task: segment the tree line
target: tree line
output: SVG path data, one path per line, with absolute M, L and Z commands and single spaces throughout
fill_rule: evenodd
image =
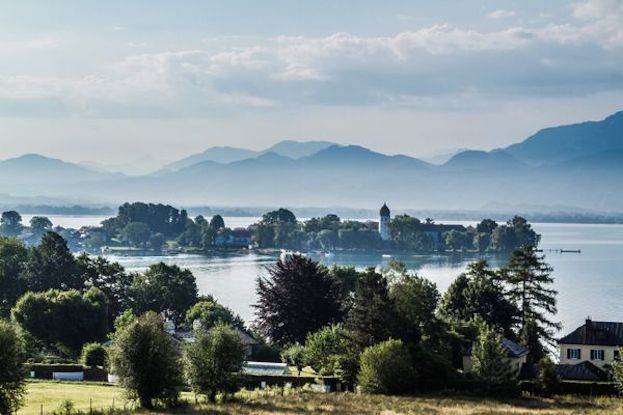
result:
M 103 221 L 101 227 L 89 228 L 83 233 L 57 227 L 53 229 L 68 240 L 72 249 L 98 249 L 105 246 L 126 246 L 159 251 L 166 247 L 182 247 L 208 251 L 230 247 L 245 248 L 251 243 L 260 248 L 269 249 L 318 250 L 367 250 L 390 249 L 409 252 L 462 251 L 495 252 L 508 253 L 523 245 L 537 246 L 540 238 L 524 218 L 516 216 L 502 225 L 490 219 L 485 219 L 475 226 L 448 229 L 438 228 L 431 219 L 423 221 L 407 215 L 398 215 L 390 221 L 390 241 L 382 241 L 376 223 L 342 219 L 333 214 L 301 221 L 289 210 L 283 208 L 265 213 L 258 222 L 248 227 L 245 231 L 250 238 L 236 244 L 224 243 L 234 231 L 226 225 L 222 216 L 216 215 L 209 219 L 200 215 L 191 219 L 185 210 L 180 210 L 168 205 L 136 202 L 120 205 L 117 215 Z M 52 230 L 52 223 L 46 217 L 33 217 L 29 227 L 22 226 L 20 213 L 12 211 L 3 213 L 0 219 L 0 235 L 11 236 L 25 235 L 23 239 L 30 245 L 37 244 L 45 231 Z

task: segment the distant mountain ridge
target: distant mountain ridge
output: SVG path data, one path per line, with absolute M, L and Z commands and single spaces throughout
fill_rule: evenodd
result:
M 175 171 L 206 161 L 211 161 L 223 164 L 228 164 L 234 162 L 257 157 L 271 153 L 295 159 L 310 155 L 335 144 L 327 141 L 303 141 L 283 140 L 264 150 L 257 151 L 235 147 L 223 146 L 212 147 L 201 153 L 195 154 L 174 162 L 168 164 L 163 167 L 161 171 Z
M 353 206 L 359 208 L 376 208 L 380 201 L 386 201 L 394 206 L 417 209 L 477 209 L 490 204 L 567 206 L 604 211 L 623 211 L 623 193 L 619 189 L 623 180 L 623 111 L 601 120 L 544 129 L 520 143 L 491 151 L 469 150 L 457 153 L 440 166 L 406 155 L 388 155 L 355 145 L 340 145 L 325 141 L 294 142 L 284 141 L 260 151 L 228 147 L 216 147 L 166 166 L 155 174 L 132 177 L 90 170 L 78 165 L 36 155 L 28 155 L 0 162 L 0 192 L 25 197 L 39 196 L 104 201 L 111 204 L 132 200 L 158 201 L 188 206 L 199 205 L 273 206 L 277 205 L 300 206 Z

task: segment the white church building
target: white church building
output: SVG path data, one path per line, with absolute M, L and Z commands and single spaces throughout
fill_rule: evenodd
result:
M 384 203 L 380 211 L 379 229 L 378 229 L 380 236 L 383 241 L 388 241 L 391 239 L 390 232 L 390 228 L 391 214 L 390 210 L 385 203 Z

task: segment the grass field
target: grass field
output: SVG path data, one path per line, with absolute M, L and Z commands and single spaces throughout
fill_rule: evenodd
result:
M 456 415 L 509 414 L 522 415 L 581 415 L 598 415 L 623 414 L 623 399 L 609 398 L 558 397 L 553 399 L 531 398 L 520 398 L 506 401 L 470 397 L 429 395 L 414 397 L 396 397 L 344 394 L 319 394 L 293 391 L 284 395 L 280 392 L 270 391 L 262 392 L 240 392 L 234 402 L 210 405 L 204 404 L 188 406 L 172 411 L 176 413 L 232 415 L 267 415 L 271 414 L 286 415 L 321 414 L 365 415 L 380 414 L 384 415 L 413 414 Z M 53 412 L 64 399 L 71 399 L 77 409 L 88 413 L 90 399 L 95 410 L 108 410 L 115 399 L 115 409 L 132 408 L 131 403 L 125 401 L 121 390 L 117 387 L 100 384 L 41 382 L 29 383 L 26 404 L 17 414 L 39 414 L 43 403 L 45 415 Z M 184 394 L 183 399 L 194 402 L 194 398 L 189 394 Z

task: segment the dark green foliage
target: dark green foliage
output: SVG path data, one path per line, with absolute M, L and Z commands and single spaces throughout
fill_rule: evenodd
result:
M 82 254 L 77 259 L 77 268 L 86 287 L 95 287 L 102 291 L 106 296 L 108 300 L 108 328 L 112 329 L 115 318 L 131 305 L 131 292 L 130 288 L 134 276 L 125 272 L 124 268 L 116 262 L 109 262 L 106 258 L 100 257 L 93 258 L 87 254 Z
M 435 390 L 448 388 L 458 378 L 458 374 L 451 361 L 446 357 L 444 353 L 438 352 L 433 350 L 425 344 L 419 344 L 412 348 L 413 365 L 418 375 L 416 384 L 422 389 Z
M 491 219 L 484 219 L 477 225 L 476 229 L 478 233 L 480 233 L 491 234 L 498 226 L 497 222 Z
M 530 349 L 531 357 L 537 361 L 544 356 L 544 350 L 545 344 L 552 344 L 554 340 L 554 334 L 560 328 L 560 324 L 549 319 L 548 315 L 555 315 L 557 311 L 556 300 L 557 291 L 551 288 L 553 281 L 551 274 L 553 270 L 536 251 L 532 246 L 526 246 L 518 250 L 514 251 L 508 264 L 501 272 L 501 276 L 508 287 L 508 297 L 519 307 L 520 327 L 520 332 L 526 346 Z
M 324 327 L 318 331 L 308 336 L 303 349 L 303 362 L 306 366 L 310 366 L 319 374 L 325 376 L 337 376 L 344 382 L 350 385 L 355 385 L 359 364 L 359 359 L 360 349 L 354 342 L 350 333 L 340 325 L 332 325 Z
M 15 412 L 22 406 L 26 392 L 26 377 L 27 373 L 22 361 L 24 350 L 16 328 L 8 322 L 0 320 L 0 414 L 10 414 Z
M 445 246 L 453 251 L 464 250 L 468 250 L 473 248 L 473 235 L 469 233 L 465 232 L 461 232 L 455 229 L 451 230 L 443 233 L 442 236 Z
M 198 292 L 195 277 L 188 269 L 181 270 L 177 265 L 168 266 L 162 262 L 151 266 L 144 273 L 136 275 L 132 284 L 132 291 L 134 299 L 134 311 L 139 314 L 148 311 L 154 311 L 158 313 L 164 313 L 178 324 L 182 323 L 187 312 L 197 301 Z
M 479 327 L 479 335 L 472 347 L 473 373 L 483 384 L 487 394 L 497 390 L 507 390 L 516 384 L 516 374 L 509 362 L 507 352 L 502 343 L 502 337 L 498 334 L 484 322 L 480 320 Z
M 439 314 L 449 322 L 466 322 L 477 316 L 500 332 L 511 338 L 515 336 L 512 330 L 517 321 L 519 311 L 515 304 L 507 298 L 504 289 L 501 284 L 497 273 L 489 268 L 486 261 L 479 261 L 469 265 L 465 273 L 460 275 L 450 286 L 442 298 L 439 310 Z
M 16 239 L 12 238 L 0 237 L 0 318 L 9 316 L 10 310 L 14 305 L 17 300 L 25 291 L 25 285 L 22 277 L 22 273 L 29 253 L 23 243 Z
M 362 392 L 384 394 L 398 394 L 407 392 L 412 388 L 417 375 L 412 365 L 412 358 L 402 341 L 391 339 L 366 348 L 361 355 L 360 362 L 360 369 L 358 377 L 358 386 Z
M 612 363 L 612 373 L 613 379 L 616 384 L 618 390 L 623 393 L 623 360 L 619 359 Z M 623 356 L 623 349 L 619 349 L 619 354 Z
M 390 225 L 390 231 L 391 239 L 395 247 L 401 250 L 410 251 L 415 251 L 422 252 L 431 251 L 433 248 L 432 242 L 428 236 L 421 230 L 421 223 L 419 219 L 406 215 L 398 215 L 391 220 Z
M 374 268 L 370 268 L 358 278 L 353 304 L 348 314 L 346 326 L 351 332 L 356 343 L 363 348 L 388 339 L 394 334 L 398 318 L 394 305 L 389 296 L 388 282 L 384 276 L 376 272 Z
M 400 336 L 404 341 L 412 343 L 418 343 L 423 336 L 429 339 L 437 336 L 439 327 L 435 312 L 440 295 L 435 284 L 424 278 L 414 275 L 410 275 L 405 272 L 400 280 L 395 282 L 391 287 L 390 292 L 390 298 L 396 310 L 399 321 L 398 328 Z
M 528 246 L 536 247 L 540 240 L 540 236 L 532 228 L 525 219 L 519 216 L 516 216 L 504 225 L 496 227 L 491 234 L 491 250 L 498 252 L 510 252 L 518 248 Z
M 217 393 L 233 392 L 236 386 L 233 374 L 242 370 L 245 354 L 243 346 L 237 334 L 228 326 L 219 324 L 208 331 L 200 330 L 195 332 L 195 342 L 187 345 L 184 350 L 184 367 L 187 380 L 194 392 L 206 395 L 209 401 L 214 401 Z
M 539 362 L 539 371 L 536 380 L 536 385 L 540 394 L 548 396 L 560 392 L 561 380 L 556 370 L 556 366 L 548 356 L 544 356 Z
M 224 324 L 242 329 L 244 328 L 244 323 L 240 317 L 236 315 L 228 308 L 220 304 L 211 296 L 201 297 L 198 302 L 191 307 L 186 314 L 186 322 L 189 327 L 193 325 L 194 321 L 197 320 L 201 323 L 201 327 L 205 330 L 209 330 L 218 324 Z
M 136 247 L 145 247 L 149 240 L 151 236 L 151 231 L 148 225 L 144 223 L 140 222 L 130 222 L 121 230 L 120 235 L 121 239 L 131 246 Z
M 341 292 L 338 282 L 327 270 L 311 260 L 299 255 L 291 255 L 268 269 L 269 277 L 259 278 L 257 287 L 258 301 L 255 306 L 257 317 L 255 323 L 259 332 L 264 336 L 279 344 L 299 343 L 304 341 L 309 333 L 315 332 L 323 326 L 341 321 L 342 317 Z
M 77 356 L 85 343 L 93 341 L 100 341 L 104 339 L 108 330 L 107 298 L 98 288 L 92 288 L 83 294 L 75 290 L 64 291 L 54 290 L 38 293 L 29 292 L 20 299 L 12 311 L 13 319 L 26 331 L 36 339 L 49 347 L 56 347 L 73 356 Z
M 0 218 L 0 235 L 5 236 L 11 237 L 18 236 L 21 232 L 23 228 L 21 215 L 15 211 L 7 211 L 3 212 Z
M 105 367 L 107 363 L 107 352 L 103 345 L 99 343 L 88 343 L 83 346 L 81 356 L 81 361 L 85 366 L 92 367 Z
M 149 229 L 150 233 L 160 233 L 167 237 L 175 237 L 184 232 L 188 218 L 186 211 L 176 209 L 171 206 L 167 205 L 136 202 L 131 204 L 127 203 L 119 207 L 117 216 L 106 220 L 102 223 L 105 230 L 112 236 L 118 236 L 123 229 L 129 224 L 135 222 L 139 222 L 145 224 Z
M 114 342 L 109 354 L 109 362 L 111 366 L 111 372 L 119 376 L 121 386 L 126 389 L 129 396 L 134 399 L 138 399 L 142 407 L 148 409 L 153 408 L 154 402 L 159 401 L 168 406 L 176 405 L 182 380 L 179 349 L 172 337 L 165 332 L 162 319 L 156 314 L 152 312 L 148 312 L 135 320 L 115 335 Z
M 68 247 L 65 239 L 55 232 L 48 231 L 43 236 L 39 245 L 30 249 L 25 271 L 24 276 L 29 291 L 45 291 L 49 289 L 83 289 L 84 282 L 77 268 L 75 259 Z
M 288 364 L 288 366 L 293 366 L 297 368 L 299 375 L 304 365 L 304 346 L 297 344 L 290 345 L 283 349 L 280 354 L 281 361 Z

